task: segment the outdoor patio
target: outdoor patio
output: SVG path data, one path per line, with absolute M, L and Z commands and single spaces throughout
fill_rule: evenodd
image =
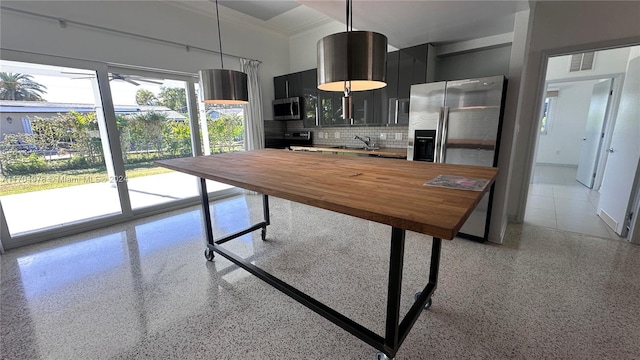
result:
M 11 236 L 40 229 L 60 226 L 102 216 L 116 214 L 122 212 L 116 186 L 111 183 L 93 183 L 55 189 L 3 196 L 0 198 Z M 134 210 L 186 198 L 198 196 L 198 182 L 196 177 L 176 172 L 133 178 L 127 181 L 131 203 Z M 232 186 L 211 181 L 207 181 L 207 188 L 210 193 L 231 188 Z

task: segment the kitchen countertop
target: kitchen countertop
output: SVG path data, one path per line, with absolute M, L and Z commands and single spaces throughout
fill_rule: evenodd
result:
M 290 146 L 291 150 L 298 151 L 323 152 L 350 153 L 359 154 L 374 155 L 382 157 L 399 158 L 406 159 L 407 155 L 407 148 L 382 148 L 375 150 L 369 150 L 354 148 L 340 148 L 328 146 L 315 145 L 317 146 Z

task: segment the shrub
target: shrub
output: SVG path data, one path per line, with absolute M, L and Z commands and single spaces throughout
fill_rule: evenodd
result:
M 35 153 L 31 153 L 20 161 L 15 161 L 7 164 L 3 166 L 4 175 L 21 175 L 37 173 L 46 171 L 48 168 L 47 164 L 42 156 Z

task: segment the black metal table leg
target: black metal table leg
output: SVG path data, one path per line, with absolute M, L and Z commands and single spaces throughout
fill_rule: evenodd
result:
M 207 248 L 205 251 L 205 257 L 208 261 L 212 261 L 214 257 L 214 250 L 213 252 L 214 241 L 212 223 L 212 219 L 210 214 L 209 201 L 206 183 L 206 179 L 200 177 L 200 191 L 201 203 L 203 210 L 202 216 L 205 225 L 205 229 L 207 240 Z
M 434 237 L 433 239 L 432 248 L 429 279 L 429 284 L 433 284 L 433 292 L 436 289 L 438 280 L 440 260 L 441 248 L 442 239 Z
M 205 251 L 205 257 L 208 261 L 212 261 L 214 258 L 214 253 L 216 246 L 237 238 L 243 235 L 247 234 L 256 230 L 261 229 L 261 236 L 262 240 L 266 240 L 266 231 L 267 227 L 270 223 L 269 212 L 269 207 L 268 196 L 263 194 L 262 196 L 263 202 L 263 210 L 264 220 L 247 228 L 228 235 L 218 240 L 215 240 L 213 234 L 212 219 L 210 211 L 209 199 L 206 184 L 206 179 L 200 177 L 200 189 L 201 203 L 203 210 L 202 214 L 205 225 L 205 229 L 207 240 L 207 248 Z
M 394 227 L 392 229 L 389 271 L 387 302 L 387 311 L 385 337 L 385 354 L 392 358 L 399 347 L 400 339 L 399 327 L 400 315 L 400 307 L 402 278 L 405 236 L 405 230 Z
M 263 210 L 264 226 L 262 227 L 261 234 L 261 238 L 263 241 L 267 239 L 266 238 L 267 226 L 270 225 L 269 203 L 268 196 L 264 194 L 262 195 L 263 203 Z

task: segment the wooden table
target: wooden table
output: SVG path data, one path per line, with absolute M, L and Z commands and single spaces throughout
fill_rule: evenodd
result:
M 157 161 L 158 165 L 200 177 L 202 207 L 208 242 L 205 257 L 213 261 L 214 252 L 223 256 L 312 310 L 379 350 L 378 359 L 393 357 L 423 309 L 431 306 L 431 297 L 436 289 L 440 257 L 441 239 L 452 239 L 495 179 L 497 168 L 406 161 L 363 157 L 347 157 L 319 153 L 266 149 L 262 150 Z M 266 239 L 266 229 L 270 222 L 268 202 L 269 195 L 385 224 L 392 226 L 385 335 L 382 337 L 220 246 L 221 244 L 253 231 L 262 229 L 262 240 Z M 218 240 L 213 238 L 205 179 L 214 180 L 263 194 L 264 221 Z M 399 313 L 405 236 L 406 229 L 433 236 L 429 281 L 424 289 L 416 293 L 416 301 L 402 320 Z M 482 192 L 427 186 L 423 184 L 439 175 L 450 175 L 484 179 L 490 181 Z

